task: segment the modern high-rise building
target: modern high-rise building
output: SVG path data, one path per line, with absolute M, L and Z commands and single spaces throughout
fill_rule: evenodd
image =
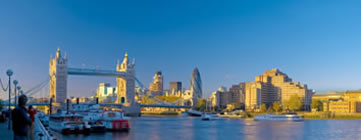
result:
M 218 89 L 218 90 L 212 93 L 210 101 L 211 101 L 212 107 L 212 108 L 216 109 L 220 109 L 224 108 L 229 104 L 231 103 L 231 93 L 228 91 L 227 91 L 226 87 L 221 87 L 219 88 Z
M 211 108 L 216 109 L 223 109 L 227 107 L 227 105 L 231 104 L 237 106 L 242 107 L 244 106 L 245 88 L 246 83 L 241 83 L 237 85 L 234 85 L 227 91 L 228 90 L 224 87 L 220 87 L 217 91 L 213 92 L 211 96 L 208 100 L 211 104 Z
M 309 108 L 312 102 L 312 95 L 314 94 L 312 90 L 308 89 L 307 85 L 301 84 L 298 82 L 293 82 L 291 78 L 289 78 L 286 74 L 281 72 L 277 69 L 271 69 L 273 70 L 268 70 L 263 74 L 255 78 L 255 82 L 249 82 L 245 84 L 246 89 L 245 90 L 245 103 L 247 109 L 253 109 L 259 107 L 261 104 L 272 105 L 272 103 L 279 101 L 283 105 L 289 101 L 292 96 L 296 95 L 302 99 L 303 104 L 305 109 Z
M 169 88 L 169 92 L 171 92 L 171 94 L 178 93 L 178 92 L 182 92 L 182 82 L 177 81 L 175 82 L 170 82 Z
M 151 83 L 150 83 L 149 87 L 149 91 L 150 91 L 152 95 L 162 95 L 163 93 L 163 76 L 161 71 L 157 71 L 159 72 L 156 72 L 153 78 L 153 82 Z
M 202 82 L 199 70 L 197 69 L 199 68 L 195 68 L 192 73 L 192 74 L 190 82 L 190 89 L 189 89 L 192 95 L 193 99 L 194 106 L 197 103 L 199 98 L 202 98 L 203 94 L 202 96 Z
M 97 91 L 96 96 L 99 100 L 99 102 L 111 103 L 115 103 L 117 98 L 117 94 L 118 92 L 116 87 L 112 87 L 109 83 L 100 83 L 98 88 Z
M 237 85 L 234 85 L 229 89 L 230 95 L 231 93 L 230 98 L 230 102 L 233 103 L 240 104 L 244 105 L 245 89 L 245 83 L 241 83 Z

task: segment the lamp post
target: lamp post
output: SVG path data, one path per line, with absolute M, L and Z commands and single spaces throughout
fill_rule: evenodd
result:
M 14 87 L 15 92 L 14 90 L 15 94 L 15 99 L 14 104 L 16 107 L 17 103 L 17 87 L 18 81 L 16 80 L 13 81 Z
M 17 86 L 16 89 L 17 87 L 17 92 L 15 92 L 15 98 L 20 95 L 21 90 L 21 86 Z M 16 99 L 15 103 L 17 104 L 18 101 Z
M 8 105 L 9 120 L 8 125 L 8 129 L 11 130 L 11 113 L 12 115 L 10 106 L 11 104 L 11 76 L 13 75 L 13 71 L 10 69 L 8 69 L 6 73 L 9 78 L 8 87 L 9 85 L 8 89 L 9 87 L 9 105 L 8 103 L 9 107 Z

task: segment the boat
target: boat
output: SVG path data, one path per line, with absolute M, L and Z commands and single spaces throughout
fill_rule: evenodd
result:
M 90 111 L 86 113 L 88 114 L 81 114 L 84 118 L 85 122 L 89 125 L 90 125 L 91 129 L 91 132 L 105 132 L 106 130 L 106 128 L 103 121 L 101 119 L 101 112 L 94 110 L 90 110 Z
M 190 116 L 199 117 L 203 116 L 202 115 L 202 112 L 191 109 L 185 112 Z
M 254 118 L 255 121 L 262 121 L 266 120 L 275 121 L 304 121 L 304 118 L 300 116 L 299 116 L 296 114 L 289 114 L 279 115 L 268 114 L 264 115 L 259 115 Z
M 245 117 L 243 115 L 231 114 L 219 114 L 216 116 L 223 118 L 236 119 L 240 119 Z
M 84 118 L 83 116 L 77 114 L 63 113 L 60 113 L 52 115 L 49 118 L 49 126 L 52 130 L 60 132 L 63 134 L 89 134 L 90 132 L 90 127 L 89 125 L 85 123 Z
M 82 107 L 79 105 L 75 105 L 73 108 L 73 110 L 71 112 L 75 114 L 78 114 L 84 117 L 84 122 L 90 126 L 91 133 L 92 132 L 105 132 L 106 130 L 105 126 L 103 121 L 101 121 L 101 115 L 103 111 L 103 110 L 98 107 L 91 106 L 87 107 Z
M 106 129 L 112 131 L 126 131 L 126 132 L 130 130 L 130 124 L 129 122 L 130 118 L 126 117 L 122 111 L 103 111 L 101 119 L 104 124 Z
M 243 110 L 237 110 L 230 112 L 226 112 L 218 114 L 216 115 L 219 117 L 225 118 L 236 119 L 246 118 L 246 116 Z
M 205 113 L 203 113 L 202 116 L 202 120 L 207 121 L 211 120 L 211 116 L 209 114 Z

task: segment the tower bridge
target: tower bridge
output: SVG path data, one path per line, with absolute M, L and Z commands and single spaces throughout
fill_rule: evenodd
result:
M 135 93 L 135 80 L 136 82 L 135 74 L 135 62 L 130 62 L 128 59 L 128 54 L 125 54 L 124 58 L 122 63 L 117 62 L 116 70 L 103 70 L 93 69 L 71 68 L 68 67 L 68 60 L 67 56 L 62 56 L 60 49 L 58 47 L 55 58 L 51 58 L 49 65 L 50 85 L 50 98 L 53 98 L 54 101 L 58 103 L 64 103 L 67 97 L 67 84 L 68 76 L 71 75 L 97 76 L 109 76 L 117 78 L 117 85 L 118 91 L 116 104 L 131 105 L 135 103 L 134 99 Z

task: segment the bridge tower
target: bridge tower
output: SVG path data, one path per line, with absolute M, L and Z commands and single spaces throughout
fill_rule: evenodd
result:
M 50 83 L 50 98 L 53 98 L 53 101 L 59 103 L 64 103 L 67 97 L 67 89 L 68 63 L 67 58 L 65 55 L 64 57 L 62 56 L 59 48 L 58 47 L 55 57 L 50 59 L 49 67 Z
M 135 61 L 134 61 L 130 63 L 128 59 L 128 55 L 126 52 L 123 60 L 121 64 L 120 64 L 118 60 L 117 69 L 116 67 L 117 72 L 125 72 L 126 74 L 126 75 L 122 77 L 120 76 L 117 77 L 117 84 L 118 92 L 117 103 L 121 104 L 130 105 L 135 103 L 135 98 L 134 100 L 135 94 Z

